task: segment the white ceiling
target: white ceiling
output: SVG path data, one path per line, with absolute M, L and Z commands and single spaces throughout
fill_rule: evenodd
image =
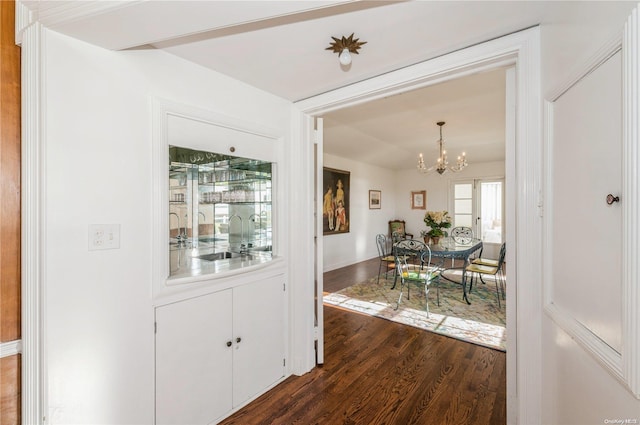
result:
M 423 152 L 426 164 L 435 163 L 438 153 L 439 128 L 436 123 L 441 120 L 446 123 L 443 127 L 443 137 L 450 165 L 454 164 L 458 155 L 465 151 L 469 163 L 496 161 L 504 161 L 505 121 L 505 69 L 500 69 L 465 77 L 329 113 L 324 116 L 325 153 L 353 159 L 391 169 L 404 169 L 417 166 L 417 155 Z
M 113 49 L 158 48 L 292 101 L 297 101 L 442 55 L 475 44 L 539 24 L 550 31 L 562 24 L 564 45 L 551 59 L 556 70 L 576 67 L 574 52 L 581 50 L 585 41 L 579 34 L 586 24 L 593 35 L 608 42 L 611 16 L 625 16 L 636 2 L 530 1 L 246 1 L 49 1 L 27 0 L 25 4 L 37 14 L 41 22 L 52 29 L 103 47 Z M 325 118 L 325 152 L 391 168 L 404 168 L 422 151 L 428 161 L 436 155 L 437 121 L 447 121 L 443 131 L 447 148 L 453 159 L 460 150 L 465 150 L 470 162 L 501 160 L 504 156 L 504 71 L 468 77 L 328 114 Z M 334 38 L 352 34 L 366 43 L 347 68 L 341 67 L 334 52 L 326 49 Z

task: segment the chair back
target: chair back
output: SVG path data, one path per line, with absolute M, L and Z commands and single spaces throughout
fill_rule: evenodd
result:
M 451 231 L 451 236 L 456 243 L 465 244 L 470 244 L 473 239 L 473 230 L 469 227 L 460 226 L 454 227 Z
M 398 270 L 403 270 L 407 268 L 407 262 L 413 259 L 420 259 L 420 268 L 429 267 L 431 263 L 431 251 L 428 245 L 420 241 L 411 239 L 405 239 L 398 242 L 394 243 L 393 252 Z
M 385 235 L 383 234 L 380 234 L 376 235 L 376 242 L 379 258 L 382 259 L 388 255 L 387 252 L 387 239 Z
M 506 243 L 503 243 L 501 246 L 499 253 L 498 264 L 497 268 L 498 270 L 502 270 L 502 269 L 506 254 Z

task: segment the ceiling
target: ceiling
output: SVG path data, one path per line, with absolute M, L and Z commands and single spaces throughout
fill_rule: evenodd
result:
M 556 69 L 572 69 L 576 64 L 575 52 L 583 48 L 585 25 L 593 36 L 608 40 L 611 16 L 625 16 L 636 2 L 528 1 L 269 1 L 49 1 L 27 0 L 23 3 L 36 13 L 40 22 L 52 29 L 103 47 L 116 50 L 150 48 L 160 49 L 234 78 L 288 100 L 297 101 L 406 67 L 469 46 L 540 24 L 551 32 L 555 26 L 563 26 L 562 47 L 549 57 Z M 446 121 L 443 131 L 446 147 L 454 160 L 459 151 L 465 150 L 470 163 L 504 159 L 504 70 L 471 76 L 327 114 L 325 118 L 325 152 L 393 169 L 406 168 L 422 151 L 428 163 L 436 156 L 438 133 L 437 121 Z M 365 43 L 348 67 L 340 66 L 337 55 L 327 48 L 334 38 L 353 34 Z
M 324 151 L 329 154 L 358 160 L 365 163 L 391 169 L 404 169 L 417 167 L 418 153 L 423 153 L 427 167 L 435 163 L 439 150 L 437 142 L 440 137 L 437 122 L 444 120 L 443 137 L 450 165 L 454 165 L 457 156 L 465 152 L 469 163 L 503 161 L 505 156 L 505 68 L 484 72 L 377 100 L 326 114 L 324 118 Z

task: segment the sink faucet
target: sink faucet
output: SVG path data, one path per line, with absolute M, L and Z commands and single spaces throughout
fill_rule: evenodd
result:
M 261 242 L 262 236 L 261 237 L 262 225 L 262 213 L 260 214 L 252 214 L 249 216 L 249 220 L 253 223 L 253 227 L 252 236 L 254 240 L 256 240 L 255 236 L 256 232 L 256 228 L 255 224 L 257 220 L 258 225 L 257 230 L 258 228 L 258 236 L 259 234 L 258 242 Z M 249 235 L 246 236 L 249 237 Z
M 188 215 L 186 213 L 185 216 L 184 228 L 181 224 L 180 216 L 176 213 L 170 211 L 169 216 L 173 215 L 177 217 L 178 223 L 178 234 L 176 237 L 177 242 L 178 240 L 178 244 L 185 244 L 187 239 L 187 230 L 186 226 L 187 226 Z
M 229 220 L 229 230 L 230 232 L 231 228 L 232 219 L 235 218 L 239 219 L 241 228 L 240 231 L 240 253 L 246 253 L 247 248 L 244 242 L 244 228 L 243 219 L 240 215 L 236 214 L 234 214 L 229 217 L 228 222 Z

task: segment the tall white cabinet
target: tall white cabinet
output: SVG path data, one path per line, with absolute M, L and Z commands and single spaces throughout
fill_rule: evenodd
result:
M 231 411 L 265 390 L 282 378 L 285 372 L 285 284 L 282 274 L 156 308 L 156 424 L 211 424 L 228 415 Z

